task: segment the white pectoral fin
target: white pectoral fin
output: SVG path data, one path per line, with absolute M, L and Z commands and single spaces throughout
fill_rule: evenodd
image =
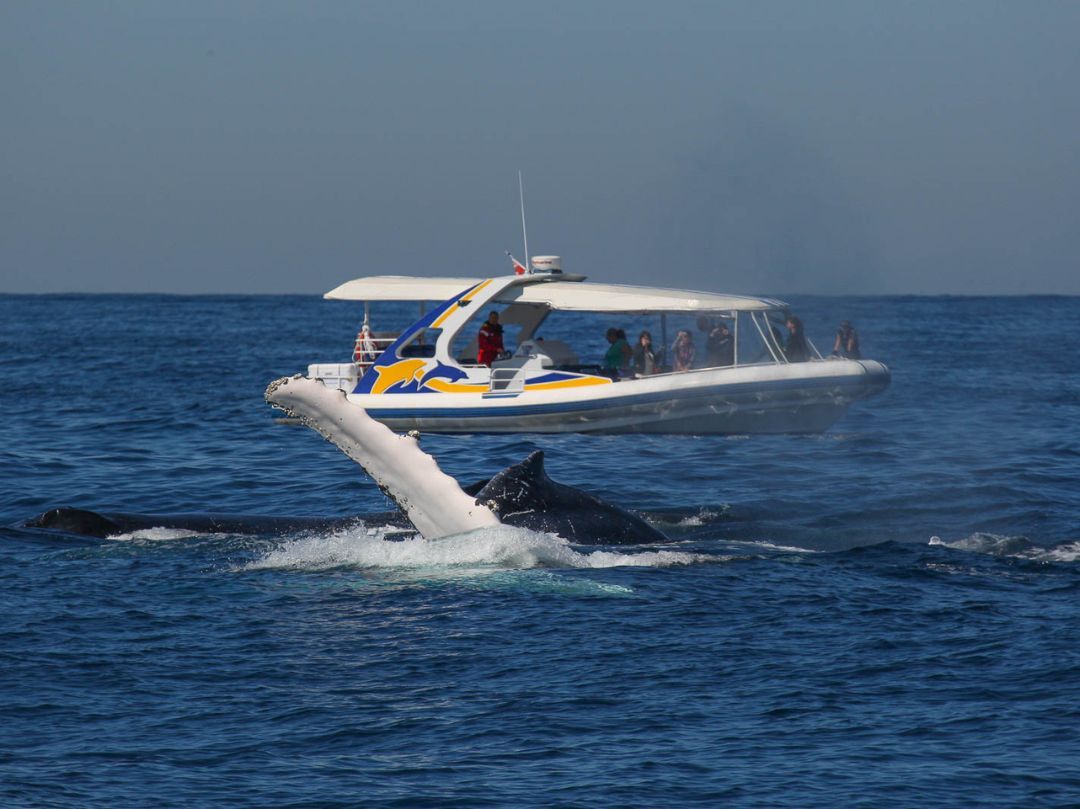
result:
M 433 457 L 421 450 L 415 437 L 399 435 L 373 419 L 359 406 L 348 403 L 344 392 L 329 388 L 318 381 L 299 376 L 279 379 L 268 386 L 265 396 L 267 402 L 297 418 L 330 441 L 361 466 L 375 481 L 405 512 L 418 531 L 428 540 L 501 523 L 495 514 L 461 489 L 456 480 L 443 472 Z

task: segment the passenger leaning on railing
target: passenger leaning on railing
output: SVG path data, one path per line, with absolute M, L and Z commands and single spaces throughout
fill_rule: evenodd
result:
M 860 359 L 861 355 L 859 347 L 859 340 L 857 332 L 848 320 L 843 320 L 837 332 L 832 352 L 832 356 L 838 356 L 850 359 Z

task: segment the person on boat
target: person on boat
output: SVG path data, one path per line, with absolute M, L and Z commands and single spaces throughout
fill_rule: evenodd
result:
M 610 346 L 604 356 L 604 370 L 615 379 L 629 370 L 629 365 L 633 355 L 633 351 L 627 342 L 625 332 L 621 329 L 609 328 L 606 333 L 606 338 Z
M 809 345 L 804 334 L 802 320 L 794 314 L 788 314 L 786 323 L 789 333 L 785 347 L 785 354 L 789 362 L 804 362 L 810 360 L 810 352 Z
M 634 346 L 632 363 L 635 373 L 642 376 L 656 374 L 660 368 L 660 356 L 653 346 L 650 332 L 644 329 L 639 336 L 638 343 Z
M 675 372 L 684 372 L 690 370 L 693 365 L 695 354 L 695 349 L 690 331 L 686 330 L 680 330 L 672 347 L 672 361 Z
M 837 332 L 832 352 L 832 355 L 852 359 L 861 359 L 861 354 L 859 348 L 859 340 L 857 332 L 848 320 L 843 320 Z
M 726 367 L 734 364 L 734 341 L 727 323 L 721 319 L 709 324 L 709 328 L 707 332 L 705 349 L 706 367 Z
M 498 312 L 491 311 L 486 321 L 481 325 L 478 335 L 478 363 L 482 365 L 491 366 L 494 360 L 498 358 L 504 351 L 503 336 L 503 328 L 500 324 Z

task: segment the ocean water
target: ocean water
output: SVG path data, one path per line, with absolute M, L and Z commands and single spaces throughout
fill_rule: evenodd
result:
M 424 436 L 423 445 L 449 473 L 469 483 L 543 448 L 551 475 L 645 514 L 672 538 L 665 546 L 642 548 L 588 548 L 520 529 L 500 528 L 428 543 L 384 526 L 387 501 L 356 465 L 309 430 L 277 424 L 261 396 L 267 382 L 317 361 L 345 360 L 357 325 L 357 307 L 305 297 L 0 296 L 0 578 L 0 806 L 341 806 L 1080 806 L 1080 302 L 1077 298 L 800 298 L 792 300 L 820 347 L 843 317 L 856 322 L 866 355 L 886 362 L 894 374 L 890 390 L 857 406 L 826 435 L 701 437 Z M 351 530 L 240 537 L 154 529 L 95 543 L 19 528 L 28 517 L 63 504 L 104 511 L 369 516 Z M 608 321 L 572 322 L 587 350 L 602 349 L 602 332 Z

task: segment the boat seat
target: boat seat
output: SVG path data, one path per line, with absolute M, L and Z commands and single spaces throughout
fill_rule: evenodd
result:
M 538 348 L 543 353 L 550 357 L 555 365 L 572 365 L 580 362 L 579 357 L 564 340 L 553 339 L 539 339 L 535 341 Z

